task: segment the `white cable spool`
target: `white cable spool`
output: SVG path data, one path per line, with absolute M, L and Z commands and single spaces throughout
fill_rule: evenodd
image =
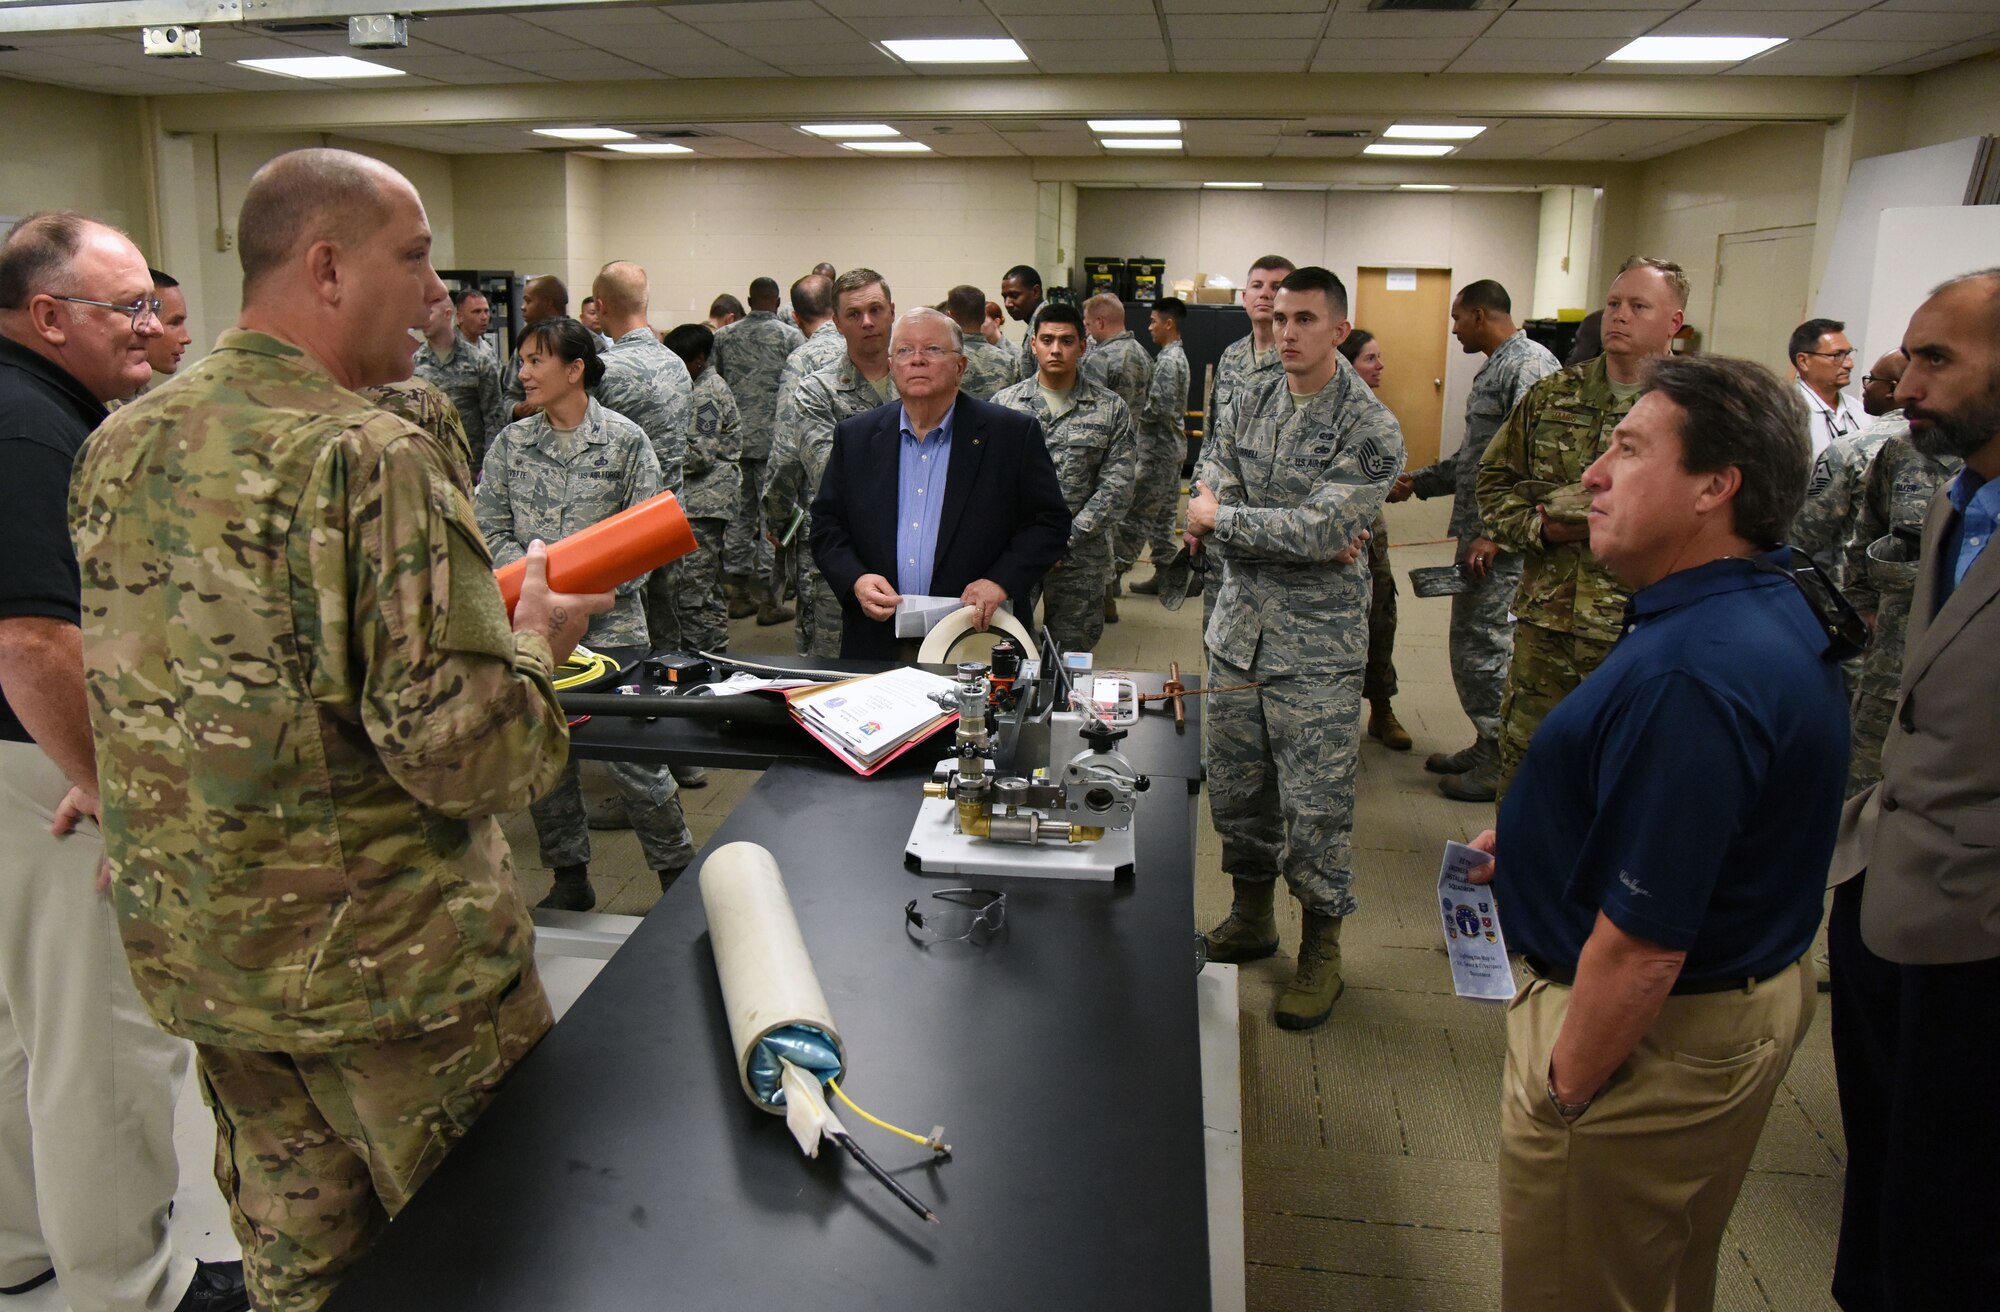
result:
M 975 629 L 976 607 L 965 606 L 939 622 L 927 635 L 919 651 L 918 662 L 936 664 L 947 662 L 951 648 L 959 639 Z M 1039 651 L 1037 642 L 1019 618 L 1009 611 L 997 608 L 991 616 L 990 627 L 997 628 L 1020 641 L 1024 652 L 1031 655 Z

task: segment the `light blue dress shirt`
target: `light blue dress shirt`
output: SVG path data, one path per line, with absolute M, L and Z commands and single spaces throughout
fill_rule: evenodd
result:
M 927 434 L 916 433 L 906 408 L 899 407 L 899 455 L 897 557 L 896 591 L 905 596 L 929 595 L 939 535 L 952 438 L 952 412 L 948 412 L 939 426 Z

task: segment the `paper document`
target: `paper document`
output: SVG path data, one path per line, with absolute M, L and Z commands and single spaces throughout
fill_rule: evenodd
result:
M 963 607 L 963 603 L 958 597 L 906 595 L 896 605 L 894 616 L 894 633 L 897 638 L 923 638 L 940 622 Z
M 1447 842 L 1438 882 L 1442 919 L 1456 995 L 1483 1001 L 1511 1001 L 1516 989 L 1491 885 L 1470 883 L 1466 873 L 1492 860 L 1488 855 L 1458 842 Z
M 932 698 L 932 694 L 954 692 L 953 680 L 911 667 L 905 667 L 792 695 L 793 710 L 823 738 L 863 764 L 871 765 L 955 718 L 955 713 Z

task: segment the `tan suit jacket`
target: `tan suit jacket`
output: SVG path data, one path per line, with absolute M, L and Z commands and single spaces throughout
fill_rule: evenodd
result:
M 1965 962 L 2000 957 L 2000 548 L 1986 547 L 1942 607 L 1938 606 L 1941 543 L 1955 511 L 1941 488 L 1927 510 L 1898 704 L 1883 750 L 1883 780 L 1845 806 L 1831 872 L 1836 883 L 1864 870 L 1868 874 L 1861 916 L 1862 936 L 1871 950 L 1891 961 L 1914 965 Z

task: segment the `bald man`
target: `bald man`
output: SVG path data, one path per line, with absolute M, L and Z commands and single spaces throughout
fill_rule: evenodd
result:
M 499 825 L 561 778 L 569 745 L 553 672 L 612 596 L 551 594 L 542 544 L 530 545 L 522 594 L 509 620 L 465 489 L 464 453 L 357 393 L 411 375 L 411 335 L 446 292 L 429 262 L 430 228 L 416 190 L 393 168 L 341 150 L 281 154 L 252 176 L 236 227 L 244 282 L 239 325 L 171 386 L 119 410 L 84 449 L 70 493 L 83 590 L 82 656 L 102 787 L 101 826 L 132 978 L 157 1023 L 192 1041 L 219 1132 L 217 1163 L 256 1307 L 281 1312 L 316 1310 L 551 1024 L 527 915 Z
M 544 319 L 567 315 L 569 295 L 566 285 L 553 275 L 542 275 L 529 279 L 524 289 L 522 304 L 524 327 L 530 327 Z M 502 380 L 502 391 L 510 420 L 517 420 L 536 412 L 538 408 L 526 402 L 519 375 L 520 357 L 517 351 L 509 361 Z

